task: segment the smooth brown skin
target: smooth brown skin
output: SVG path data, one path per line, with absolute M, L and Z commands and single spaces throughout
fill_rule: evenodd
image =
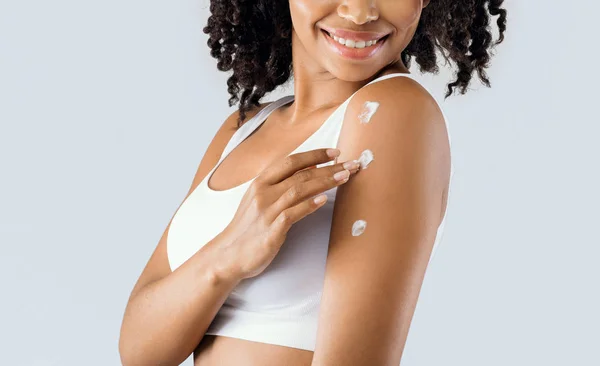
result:
M 229 293 L 239 281 L 229 259 L 238 257 L 222 249 L 233 242 L 228 231 L 207 245 L 171 274 L 166 256 L 166 240 L 169 224 L 133 291 L 125 315 L 120 342 L 121 355 L 125 366 L 144 364 L 178 365 L 194 350 L 195 365 L 353 365 L 398 365 L 436 232 L 446 206 L 450 161 L 447 133 L 439 108 L 420 85 L 409 79 L 397 77 L 365 87 L 355 95 L 348 107 L 339 143 L 341 162 L 356 159 L 365 148 L 371 149 L 376 157 L 370 166 L 339 187 L 336 198 L 315 352 L 221 336 L 203 334 Z M 408 72 L 398 57 L 414 33 L 423 4 L 420 0 L 340 1 L 289 0 L 294 27 L 292 46 L 294 62 L 295 102 L 277 110 L 246 140 L 234 149 L 214 173 L 208 185 L 215 190 L 224 190 L 248 181 L 272 163 L 279 161 L 315 131 L 336 107 L 359 88 L 375 77 L 394 72 Z M 331 54 L 317 27 L 317 23 L 354 30 L 392 31 L 381 53 L 367 62 L 349 62 Z M 199 167 L 188 195 L 215 165 L 235 128 L 235 112 L 223 125 L 211 143 Z M 380 107 L 367 126 L 354 123 L 365 100 L 378 100 Z M 356 238 L 351 236 L 351 226 L 358 217 L 368 222 L 366 232 Z M 259 265 L 246 267 L 245 274 L 253 274 L 248 268 L 259 271 L 270 256 Z
M 265 270 L 279 251 L 286 238 L 287 233 L 293 224 L 322 206 L 325 202 L 317 204 L 310 198 L 324 192 L 347 181 L 351 173 L 357 173 L 360 166 L 357 162 L 340 163 L 330 167 L 310 168 L 315 163 L 324 163 L 337 157 L 339 153 L 330 157 L 325 152 L 330 149 L 324 148 L 290 155 L 265 168 L 250 185 L 243 197 L 233 218 L 225 230 L 229 241 L 223 248 L 224 257 L 228 259 L 227 273 L 237 279 L 245 279 L 257 276 Z M 337 172 L 344 173 L 338 177 Z
M 228 226 L 215 238 L 205 245 L 191 258 L 171 273 L 167 260 L 166 249 L 167 228 L 154 253 L 132 291 L 125 313 L 119 345 L 122 363 L 126 366 L 151 364 L 174 365 L 183 362 L 200 342 L 207 328 L 228 295 L 242 279 L 258 275 L 267 267 L 277 253 L 291 225 L 322 206 L 314 203 L 311 197 L 344 183 L 348 180 L 334 180 L 334 173 L 344 171 L 350 173 L 342 167 L 343 163 L 317 168 L 310 167 L 335 159 L 326 154 L 327 149 L 323 148 L 279 158 L 263 169 L 247 191 L 234 218 Z M 203 178 L 195 179 L 190 193 Z M 215 142 L 222 140 L 216 136 L 208 150 L 212 150 Z M 226 144 L 219 142 L 221 152 Z M 357 165 L 351 172 L 358 172 Z
M 334 210 L 317 339 L 315 352 L 221 336 L 205 335 L 195 352 L 195 365 L 292 365 L 296 366 L 321 365 L 398 365 L 401 357 L 436 232 L 446 207 L 450 165 L 449 144 L 444 122 L 436 104 L 419 84 L 410 79 L 392 78 L 369 86 L 357 93 L 348 107 L 339 143 L 341 160 L 357 157 L 366 147 L 374 151 L 375 160 L 365 169 L 338 188 Z M 365 100 L 377 100 L 382 104 L 367 126 L 353 123 Z M 367 219 L 367 230 L 358 237 L 351 237 L 351 226 L 357 218 Z M 232 152 L 231 162 L 232 174 L 235 166 Z M 245 160 L 240 155 L 238 164 Z M 255 143 L 260 144 L 257 133 Z

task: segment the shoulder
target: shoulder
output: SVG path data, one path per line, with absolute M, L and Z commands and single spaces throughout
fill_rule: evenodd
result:
M 216 164 L 229 141 L 239 128 L 237 122 L 239 115 L 239 110 L 236 110 L 227 117 L 214 135 L 206 151 L 205 156 L 211 161 L 211 167 Z M 264 108 L 272 102 L 268 102 L 266 103 L 262 103 L 257 107 L 255 107 L 246 113 L 246 118 L 244 123 L 246 123 Z
M 217 132 L 215 137 L 227 137 L 227 135 L 231 136 L 239 128 L 237 123 L 240 113 L 239 108 L 233 112 L 226 118 Z M 273 102 L 265 102 L 253 107 L 253 108 L 246 112 L 246 117 L 242 124 L 242 125 L 246 123 L 263 109 Z M 220 136 L 222 134 L 225 136 Z
M 218 162 L 228 143 L 239 128 L 237 122 L 239 115 L 239 109 L 231 113 L 224 121 L 213 136 L 198 166 L 188 193 L 188 196 L 205 177 L 209 172 Z M 253 117 L 272 102 L 268 102 L 264 103 L 261 103 L 246 113 L 245 123 Z
M 392 77 L 365 86 L 355 93 L 350 101 L 344 114 L 344 118 L 337 145 L 341 152 L 338 161 L 366 158 L 373 161 L 368 165 L 367 172 L 360 173 L 354 178 L 355 182 L 352 186 L 359 190 L 366 189 L 367 182 L 364 177 L 369 176 L 379 182 L 388 181 L 395 182 L 395 186 L 417 186 L 429 181 L 429 194 L 441 197 L 449 184 L 451 164 L 449 137 L 443 112 L 434 97 L 418 82 L 408 77 Z
M 378 107 L 376 112 L 380 118 L 387 117 L 393 118 L 399 124 L 416 125 L 416 120 L 425 120 L 418 124 L 426 123 L 436 125 L 445 124 L 443 113 L 439 105 L 433 96 L 418 82 L 410 77 L 398 76 L 382 80 L 376 82 L 365 86 L 357 91 L 349 103 L 346 114 L 351 116 L 355 114 L 363 112 L 366 102 L 376 102 Z
M 349 102 L 344 114 L 344 119 L 338 144 L 342 151 L 347 150 L 356 150 L 357 141 L 368 144 L 380 146 L 385 149 L 387 153 L 409 153 L 413 159 L 418 159 L 417 150 L 405 151 L 410 146 L 416 149 L 416 144 L 428 148 L 426 154 L 449 155 L 449 138 L 444 115 L 438 103 L 425 87 L 410 77 L 398 76 L 379 81 L 365 86 L 357 91 Z

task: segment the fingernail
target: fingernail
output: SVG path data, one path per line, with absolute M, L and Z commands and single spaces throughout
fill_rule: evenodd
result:
M 338 156 L 340 154 L 340 150 L 338 149 L 327 149 L 326 152 L 328 156 L 333 158 L 334 157 Z
M 334 174 L 334 179 L 338 181 L 341 181 L 349 177 L 349 173 L 350 174 L 348 170 L 345 170 L 338 172 Z
M 324 193 L 323 195 L 317 196 L 314 200 L 315 203 L 318 204 L 325 202 L 327 199 L 327 197 Z
M 352 170 L 356 169 L 359 167 L 359 163 L 355 160 L 351 160 L 353 161 L 348 161 L 342 164 L 345 169 Z

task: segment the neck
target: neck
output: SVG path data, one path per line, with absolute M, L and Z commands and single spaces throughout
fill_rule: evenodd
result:
M 338 78 L 318 64 L 313 56 L 309 55 L 297 37 L 296 33 L 292 31 L 292 48 L 294 91 L 294 102 L 286 108 L 287 121 L 286 125 L 291 127 L 297 124 L 301 125 L 308 115 L 332 109 L 340 105 L 357 90 L 380 75 L 392 72 L 409 72 L 401 62 L 393 62 L 368 79 L 359 81 L 347 81 Z

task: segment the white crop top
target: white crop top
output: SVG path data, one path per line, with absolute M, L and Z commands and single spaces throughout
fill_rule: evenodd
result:
M 241 281 L 230 294 L 205 333 L 314 351 L 316 345 L 317 325 L 325 272 L 325 268 L 333 210 L 337 186 L 325 192 L 329 197 L 324 206 L 292 225 L 280 250 L 269 266 L 258 276 Z M 172 220 L 167 239 L 168 264 L 174 270 L 223 230 L 231 221 L 244 194 L 253 179 L 229 190 L 215 191 L 208 187 L 207 182 L 224 158 L 268 117 L 273 110 L 294 100 L 294 96 L 289 95 L 270 103 L 245 123 L 235 132 L 226 146 L 218 162 L 181 205 Z M 346 108 L 354 93 L 329 116 L 319 129 L 290 154 L 321 148 L 337 147 Z M 430 262 L 442 237 L 446 216 L 446 212 L 437 231 Z M 368 84 L 396 76 L 414 77 L 408 74 L 395 73 L 382 76 L 373 80 Z M 331 161 L 317 166 L 319 167 L 335 163 Z M 451 180 L 454 171 L 451 163 Z M 449 124 L 444 116 L 447 129 Z

